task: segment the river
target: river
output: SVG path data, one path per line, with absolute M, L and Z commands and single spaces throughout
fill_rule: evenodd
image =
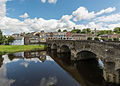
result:
M 108 69 L 109 70 L 104 70 L 104 67 L 101 67 L 100 64 L 99 60 L 95 59 L 78 61 L 71 61 L 70 58 L 71 57 L 69 53 L 63 54 L 56 54 L 55 52 L 37 51 L 31 51 L 29 52 L 22 52 L 10 54 L 2 55 L 0 55 L 0 86 L 120 86 L 120 75 L 119 77 L 120 72 L 118 71 L 114 72 Z M 112 75 L 115 75 L 116 77 L 111 78 Z

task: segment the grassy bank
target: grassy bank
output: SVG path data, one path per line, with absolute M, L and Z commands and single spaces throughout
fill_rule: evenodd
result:
M 45 49 L 45 45 L 0 45 L 0 54 L 11 53 L 20 52 L 24 51 L 37 50 L 44 50 Z

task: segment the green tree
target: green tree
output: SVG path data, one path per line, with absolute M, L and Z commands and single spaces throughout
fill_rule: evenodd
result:
M 63 32 L 67 32 L 67 30 L 63 30 Z
M 58 32 L 61 32 L 61 29 L 58 29 Z
M 2 41 L 3 37 L 1 29 L 0 32 L 0 44 L 4 43 Z
M 95 37 L 94 40 L 99 41 L 99 38 L 97 37 Z
M 91 29 L 89 28 L 85 29 L 84 30 L 83 28 L 82 33 L 87 34 L 91 33 Z
M 114 28 L 113 32 L 114 30 L 114 32 L 119 34 L 120 32 L 120 27 L 115 27 L 117 28 Z
M 111 37 L 110 39 L 109 37 L 108 41 L 112 41 Z
M 73 33 L 81 33 L 81 30 L 79 29 L 74 29 L 70 31 Z
M 11 43 L 14 41 L 14 37 L 10 36 L 8 38 L 8 42 Z
M 119 38 L 115 38 L 112 40 L 116 41 L 119 41 Z
M 87 40 L 92 40 L 92 37 L 88 37 Z
M 6 44 L 4 45 L 8 44 L 8 38 L 5 36 L 4 35 L 2 40 L 3 44 Z

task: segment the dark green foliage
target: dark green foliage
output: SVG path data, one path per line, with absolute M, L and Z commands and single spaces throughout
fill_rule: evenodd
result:
M 3 37 L 1 29 L 0 32 L 0 44 L 4 43 L 2 41 Z
M 11 36 L 8 37 L 8 42 L 12 43 L 14 40 L 15 39 Z
M 114 32 L 120 34 L 120 27 L 116 27 L 115 29 L 114 27 Z
M 61 32 L 61 29 L 58 29 L 58 32 Z
M 87 40 L 92 40 L 92 37 L 88 37 Z
M 94 40 L 99 41 L 99 38 L 97 37 L 95 37 Z
M 91 33 L 91 29 L 89 28 L 85 29 L 83 29 L 81 33 L 87 34 Z
M 112 41 L 111 37 L 109 40 L 108 38 L 108 41 Z
M 115 38 L 112 40 L 116 41 L 119 41 L 119 38 Z
M 63 32 L 67 32 L 67 30 L 63 30 Z
M 114 32 L 111 30 L 100 30 L 97 34 L 97 36 L 105 34 L 112 34 Z
M 81 30 L 79 29 L 74 29 L 70 31 L 73 33 L 81 33 Z

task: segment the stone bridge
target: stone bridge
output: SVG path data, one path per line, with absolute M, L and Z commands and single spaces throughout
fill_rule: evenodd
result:
M 90 41 L 84 40 L 86 41 L 81 40 L 77 41 L 79 40 L 48 40 L 47 42 L 47 46 L 48 48 L 57 50 L 57 53 L 65 53 L 70 52 L 71 54 L 71 60 L 77 60 L 88 59 L 92 59 L 94 57 L 100 58 L 102 61 L 109 62 L 115 62 L 115 59 L 116 61 L 119 57 L 120 59 L 120 43 L 118 42 L 119 43 L 113 42 L 104 42 L 94 41 Z

